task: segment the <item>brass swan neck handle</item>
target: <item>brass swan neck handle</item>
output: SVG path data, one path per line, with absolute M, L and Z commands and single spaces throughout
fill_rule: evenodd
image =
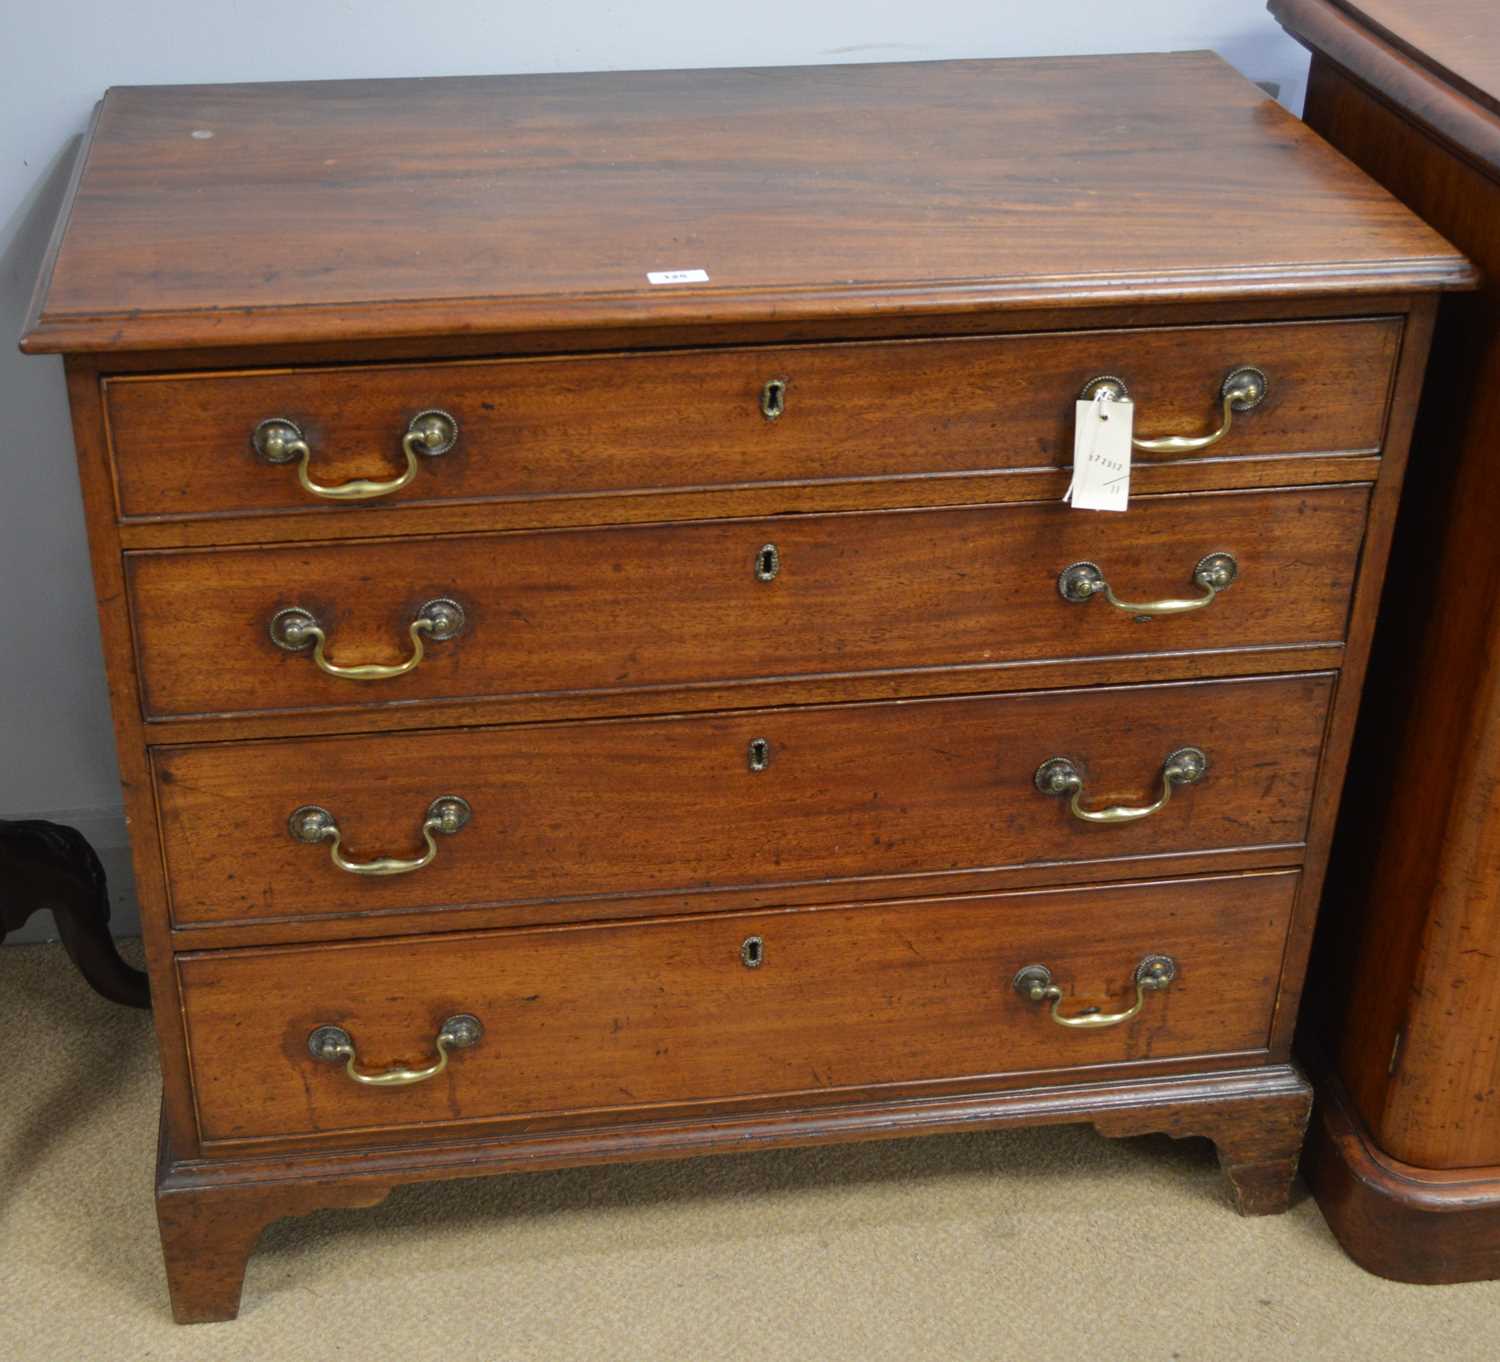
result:
M 1135 1001 L 1123 1011 L 1105 1013 L 1092 1008 L 1068 1017 L 1062 1014 L 1063 991 L 1054 983 L 1051 970 L 1045 965 L 1029 965 L 1018 971 L 1012 982 L 1014 989 L 1024 998 L 1033 1003 L 1051 1002 L 1050 1018 L 1060 1026 L 1078 1029 L 1094 1029 L 1122 1025 L 1142 1012 L 1148 993 L 1165 990 L 1177 976 L 1176 962 L 1169 956 L 1152 954 L 1142 959 L 1134 973 Z
M 1117 596 L 1100 565 L 1090 561 L 1072 563 L 1059 574 L 1057 588 L 1063 599 L 1076 604 L 1086 603 L 1099 594 L 1114 608 L 1138 618 L 1183 614 L 1207 607 L 1237 579 L 1239 570 L 1236 558 L 1229 553 L 1217 552 L 1203 556 L 1194 567 L 1192 580 L 1203 592 L 1197 597 L 1139 602 L 1124 600 Z
M 432 800 L 420 829 L 426 844 L 425 852 L 413 858 L 379 857 L 369 861 L 358 862 L 347 857 L 342 850 L 342 831 L 332 813 L 318 805 L 303 805 L 293 811 L 288 820 L 288 827 L 293 840 L 310 845 L 328 841 L 331 862 L 339 869 L 350 874 L 371 877 L 384 877 L 415 872 L 428 866 L 435 860 L 438 850 L 436 835 L 452 836 L 467 824 L 472 815 L 471 806 L 458 795 L 445 795 Z
M 308 1036 L 308 1048 L 313 1057 L 328 1064 L 343 1061 L 346 1075 L 357 1084 L 375 1087 L 407 1086 L 432 1079 L 447 1069 L 450 1049 L 470 1048 L 483 1038 L 483 1026 L 473 1014 L 459 1014 L 449 1018 L 443 1023 L 434 1040 L 436 1059 L 416 1069 L 400 1065 L 372 1073 L 360 1069 L 353 1036 L 343 1027 L 327 1024 L 316 1027 Z
M 400 663 L 338 663 L 327 656 L 328 637 L 325 629 L 313 612 L 301 606 L 287 606 L 276 611 L 270 620 L 269 631 L 272 642 L 285 651 L 300 652 L 311 646 L 314 664 L 326 674 L 343 679 L 360 681 L 385 680 L 402 676 L 416 669 L 426 657 L 425 641 L 443 642 L 452 639 L 462 632 L 467 622 L 464 608 L 455 600 L 444 597 L 428 601 L 417 609 L 407 628 L 412 652 Z
M 1174 785 L 1198 783 L 1208 771 L 1208 760 L 1205 753 L 1196 747 L 1184 747 L 1173 752 L 1163 761 L 1161 794 L 1154 802 L 1141 806 L 1110 806 L 1099 809 L 1085 808 L 1082 803 L 1085 784 L 1081 768 L 1071 759 L 1062 755 L 1046 759 L 1036 771 L 1034 781 L 1038 790 L 1049 796 L 1069 798 L 1069 811 L 1076 819 L 1093 824 L 1115 824 L 1140 820 L 1159 812 L 1170 800 Z
M 297 482 L 310 494 L 326 500 L 347 501 L 370 500 L 390 495 L 403 489 L 416 478 L 420 457 L 436 457 L 452 449 L 459 435 L 456 419 L 447 412 L 435 408 L 422 411 L 412 418 L 400 444 L 405 461 L 404 471 L 395 478 L 383 480 L 360 478 L 333 485 L 317 482 L 310 474 L 311 447 L 298 424 L 285 417 L 267 418 L 256 426 L 251 436 L 253 449 L 265 461 L 272 464 L 284 464 L 297 461 Z
M 1252 365 L 1239 365 L 1229 371 L 1221 383 L 1218 396 L 1221 407 L 1220 425 L 1208 434 L 1195 436 L 1171 435 L 1152 438 L 1132 438 L 1132 448 L 1145 452 L 1168 453 L 1191 453 L 1206 449 L 1218 443 L 1230 433 L 1235 412 L 1248 412 L 1264 401 L 1269 391 L 1269 380 L 1263 371 Z M 1113 375 L 1101 375 L 1086 382 L 1080 394 L 1080 401 L 1129 401 L 1129 391 L 1124 381 Z

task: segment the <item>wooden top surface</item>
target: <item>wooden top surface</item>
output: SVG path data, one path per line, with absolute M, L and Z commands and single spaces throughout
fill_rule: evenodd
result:
M 1447 144 L 1476 168 L 1500 181 L 1500 0 L 1268 0 L 1268 10 L 1302 43 L 1348 73 L 1407 118 Z
M 1493 113 L 1500 114 L 1500 4 L 1495 0 L 1338 0 L 1341 7 L 1419 64 L 1426 66 L 1447 83 Z
M 1116 57 L 115 89 L 104 98 L 22 348 L 42 352 L 353 341 L 381 337 L 677 322 L 719 324 L 891 313 L 1467 286 L 1472 271 L 1450 246 L 1243 78 L 1208 52 Z M 647 271 L 706 269 L 708 284 L 651 286 Z

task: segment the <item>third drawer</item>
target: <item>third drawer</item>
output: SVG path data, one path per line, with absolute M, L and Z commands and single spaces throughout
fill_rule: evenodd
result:
M 1057 502 L 263 548 L 127 554 L 127 576 L 148 717 L 259 713 L 492 697 L 558 696 L 1039 662 L 1132 654 L 1339 643 L 1344 637 L 1369 498 L 1364 484 L 1309 489 L 1142 497 L 1120 516 L 1075 512 Z M 332 667 L 403 667 L 417 652 L 413 623 L 446 609 L 448 623 L 421 635 L 422 661 L 403 673 L 373 679 L 334 674 L 321 668 L 307 622 L 323 631 L 322 660 Z M 1183 613 L 1147 618 L 1127 606 L 1206 601 Z M 1068 570 L 1093 575 L 1094 593 L 1067 580 Z
M 627 719 L 156 748 L 153 758 L 173 921 L 182 926 L 433 911 L 466 906 L 546 904 L 557 917 L 602 916 L 608 900 L 668 897 L 683 912 L 739 890 L 795 897 L 795 886 L 859 883 L 866 892 L 898 892 L 901 880 L 926 875 L 961 888 L 976 873 L 1067 863 L 1128 863 L 1137 858 L 1277 847 L 1293 861 L 1305 836 L 1334 674 L 1311 675 Z M 1171 798 L 1150 815 L 1099 823 L 1078 815 L 1150 808 L 1166 791 Z

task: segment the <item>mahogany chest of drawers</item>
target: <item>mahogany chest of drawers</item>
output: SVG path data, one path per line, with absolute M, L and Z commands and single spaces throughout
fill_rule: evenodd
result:
M 23 345 L 65 354 L 165 1073 L 157 1207 L 178 1319 L 232 1317 L 248 1252 L 267 1221 L 322 1205 L 368 1205 L 405 1180 L 1010 1124 L 1090 1120 L 1106 1135 L 1158 1130 L 1213 1137 L 1244 1212 L 1284 1206 L 1309 1104 L 1288 1050 L 1437 292 L 1472 283 L 1464 258 L 1214 57 L 1179 56 L 110 91 L 98 111 Z M 1124 514 L 1065 504 L 1079 413 L 1134 420 L 1134 475 Z

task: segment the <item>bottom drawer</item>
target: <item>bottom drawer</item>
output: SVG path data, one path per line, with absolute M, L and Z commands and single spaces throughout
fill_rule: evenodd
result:
M 948 1080 L 983 1082 L 1010 1074 L 1265 1049 L 1297 871 L 1283 871 L 1131 885 L 436 936 L 377 943 L 212 952 L 178 957 L 201 1134 L 206 1143 L 366 1131 L 409 1140 L 413 1126 L 434 1127 L 751 1099 L 827 1100 L 834 1091 Z M 1047 965 L 1063 1017 L 1122 1012 L 1137 1000 L 1136 968 L 1152 954 L 1171 957 L 1176 974 L 1126 1022 L 1082 1027 L 1057 1025 L 1047 999 L 1032 1002 L 1012 985 L 1022 966 Z M 308 1040 L 321 1027 L 339 1027 L 353 1044 L 355 1071 L 370 1076 L 435 1067 L 439 1029 L 459 1013 L 477 1017 L 483 1032 L 472 1045 L 451 1048 L 446 1068 L 421 1081 L 367 1085 L 356 1081 L 335 1044 L 327 1058 L 313 1057 Z

